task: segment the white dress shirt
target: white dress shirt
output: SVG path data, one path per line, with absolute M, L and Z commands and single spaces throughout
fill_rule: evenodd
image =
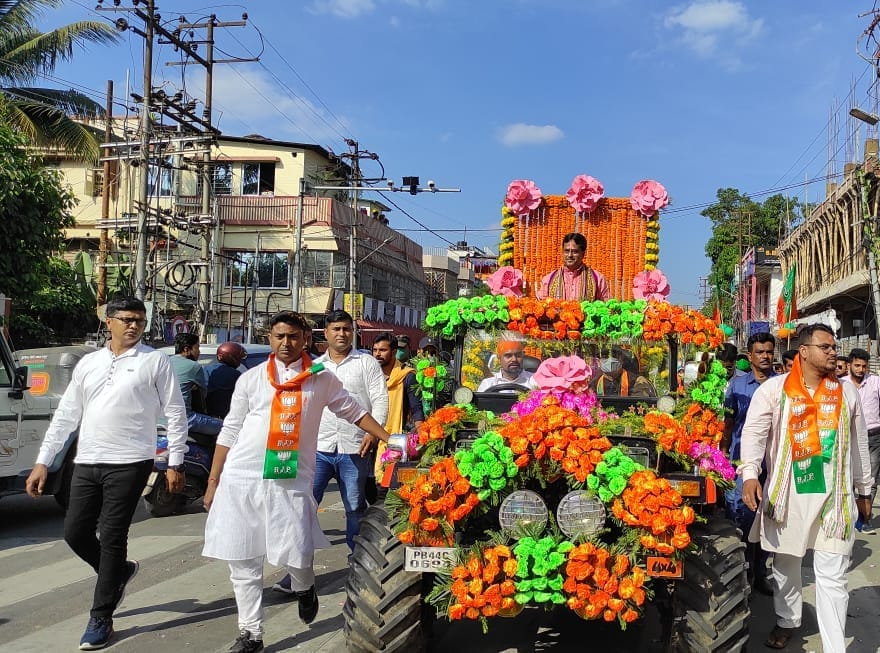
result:
M 477 392 L 484 392 L 497 385 L 506 384 L 517 384 L 532 389 L 536 389 L 538 384 L 532 379 L 533 373 L 526 371 L 522 371 L 518 377 L 514 380 L 508 380 L 499 370 L 499 372 L 483 380 L 477 388 Z M 515 390 L 510 390 L 506 392 L 515 392 Z
M 381 367 L 376 359 L 371 355 L 352 349 L 340 363 L 333 362 L 327 353 L 314 360 L 324 364 L 327 370 L 333 373 L 341 380 L 344 387 L 369 414 L 380 424 L 386 424 L 388 412 L 388 394 L 386 382 Z M 318 451 L 325 453 L 333 453 L 358 454 L 365 431 L 355 425 L 337 417 L 330 411 L 325 408 L 318 433 Z
M 36 462 L 48 466 L 62 449 L 69 436 L 79 427 L 79 432 L 75 462 L 81 464 L 127 464 L 156 458 L 157 425 L 163 413 L 167 418 L 169 465 L 181 465 L 186 450 L 187 424 L 186 411 L 180 389 L 167 356 L 141 342 L 116 357 L 109 346 L 85 356 L 79 362 L 53 416 L 45 436 Z

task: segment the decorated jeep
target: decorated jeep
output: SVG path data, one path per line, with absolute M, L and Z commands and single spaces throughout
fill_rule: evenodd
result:
M 749 591 L 741 532 L 725 518 L 717 503 L 734 478 L 734 468 L 718 448 L 722 433 L 725 368 L 705 354 L 725 339 L 720 326 L 700 313 L 664 302 L 668 287 L 652 255 L 619 300 L 534 299 L 521 292 L 537 286 L 538 276 L 525 283 L 518 268 L 500 269 L 489 283 L 495 294 L 452 300 L 429 310 L 425 327 L 453 351 L 453 369 L 445 373 L 441 361 L 428 360 L 417 367 L 427 404 L 444 383 L 455 383 L 455 403 L 434 409 L 414 434 L 396 436 L 384 455 L 386 498 L 365 513 L 350 564 L 343 615 L 349 651 L 425 651 L 433 619 L 492 621 L 516 616 L 525 609 L 568 609 L 584 619 L 618 623 L 622 629 L 639 620 L 649 605 L 659 610 L 669 651 L 738 651 L 748 641 Z M 543 210 L 561 198 L 542 198 L 519 204 L 508 195 L 502 225 L 514 231 L 514 252 L 534 221 L 550 222 Z M 589 209 L 574 196 L 568 214 L 552 220 L 574 222 L 554 227 L 561 234 L 584 228 L 608 200 L 600 197 Z M 698 377 L 687 387 L 679 382 L 678 357 L 698 361 Z M 656 224 L 659 201 L 650 214 L 636 217 Z M 608 285 L 620 287 L 620 277 L 611 273 Z M 588 180 L 579 188 L 596 189 Z M 642 206 L 633 195 L 630 207 Z

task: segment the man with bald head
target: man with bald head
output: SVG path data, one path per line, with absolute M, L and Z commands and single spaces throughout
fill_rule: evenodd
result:
M 532 378 L 532 373 L 523 370 L 524 352 L 524 342 L 516 340 L 508 339 L 499 341 L 496 346 L 496 354 L 500 367 L 499 372 L 483 380 L 477 388 L 477 392 L 484 392 L 497 385 L 506 384 L 516 384 L 532 389 L 538 387 Z

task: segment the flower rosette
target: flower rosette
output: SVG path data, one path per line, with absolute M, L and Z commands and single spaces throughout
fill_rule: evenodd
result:
M 533 375 L 532 379 L 541 390 L 562 392 L 574 388 L 582 388 L 588 385 L 592 372 L 583 359 L 576 355 L 549 358 L 543 361 Z
M 508 297 L 508 313 L 510 320 L 506 328 L 523 334 L 530 338 L 548 340 L 580 340 L 584 315 L 579 302 L 572 300 L 546 299 L 542 300 L 526 297 Z
M 644 468 L 616 447 L 613 447 L 603 454 L 601 462 L 597 464 L 593 472 L 587 478 L 587 488 L 596 494 L 603 503 L 609 504 L 613 498 L 621 495 L 626 488 L 630 477 L 635 472 Z
M 463 335 L 468 329 L 475 328 L 491 329 L 504 327 L 510 319 L 508 311 L 508 298 L 502 295 L 485 295 L 473 297 L 465 297 L 449 300 L 440 305 L 429 308 L 425 319 L 426 330 L 435 335 L 451 338 L 457 335 Z
M 673 488 L 667 479 L 659 477 L 651 470 L 638 470 L 631 475 L 626 488 L 620 497 L 614 499 L 612 505 L 612 515 L 620 524 L 642 529 L 637 545 L 647 551 L 656 551 L 659 555 L 672 556 L 685 549 L 692 543 L 687 527 L 695 520 L 695 513 L 692 507 L 684 505 L 680 493 Z
M 719 486 L 728 488 L 733 487 L 736 474 L 736 470 L 722 451 L 715 446 L 702 442 L 693 442 L 688 451 L 688 456 L 693 459 L 697 468 L 701 473 L 712 476 Z
M 650 301 L 645 309 L 643 328 L 643 339 L 648 342 L 659 342 L 669 336 L 676 336 L 682 344 L 693 344 L 698 347 L 717 348 L 724 340 L 724 333 L 712 319 L 695 310 L 686 310 L 681 307 L 664 302 Z
M 681 423 L 691 436 L 692 443 L 698 441 L 715 446 L 719 444 L 722 438 L 724 429 L 724 421 L 720 413 L 697 403 L 691 403 L 681 419 Z M 690 451 L 690 444 L 686 450 Z
M 505 200 L 505 205 L 517 216 L 521 216 L 526 215 L 540 206 L 543 195 L 541 191 L 532 180 L 514 180 L 509 184 Z
M 463 418 L 468 415 L 468 409 L 461 406 L 445 406 L 435 411 L 427 417 L 418 428 L 418 442 L 421 447 L 433 441 L 441 441 L 452 435 Z
M 448 599 L 446 613 L 451 620 L 469 619 L 473 620 L 496 616 L 514 610 L 517 606 L 514 596 L 516 589 L 515 579 L 518 568 L 518 561 L 507 545 L 497 545 L 480 549 L 479 547 L 464 554 L 464 559 L 451 570 L 448 581 Z M 442 590 L 429 596 L 429 601 L 440 600 L 446 595 Z M 446 590 L 446 583 L 441 583 L 441 589 Z
M 636 299 L 660 301 L 665 301 L 671 290 L 669 283 L 664 273 L 658 269 L 646 270 L 639 273 L 633 278 L 633 295 Z
M 632 208 L 646 218 L 651 218 L 660 210 L 669 204 L 669 199 L 667 191 L 659 182 L 652 180 L 641 180 L 635 184 L 631 193 L 630 201 Z
M 643 334 L 644 313 L 648 302 L 641 299 L 630 301 L 622 301 L 615 299 L 604 301 L 585 301 L 581 303 L 583 315 L 582 335 L 585 339 L 608 338 L 614 339 L 629 338 L 640 338 Z
M 658 449 L 668 453 L 686 454 L 696 437 L 684 425 L 671 415 L 660 411 L 652 410 L 644 415 L 644 431 L 654 438 L 658 445 Z
M 485 282 L 494 295 L 514 296 L 519 297 L 523 296 L 525 287 L 525 281 L 521 270 L 508 265 L 498 268 L 494 273 L 485 279 Z
M 497 504 L 499 495 L 520 472 L 514 460 L 514 454 L 501 435 L 494 431 L 488 431 L 476 439 L 470 448 L 462 449 L 456 452 L 454 457 L 460 473 L 467 479 L 481 501 L 487 501 L 493 505 Z
M 547 606 L 564 604 L 567 598 L 563 592 L 564 578 L 562 572 L 566 559 L 566 553 L 573 548 L 573 544 L 567 540 L 559 541 L 553 535 L 537 539 L 527 536 L 520 539 L 513 550 L 516 556 L 517 564 L 515 601 L 522 605 L 529 603 Z
M 605 547 L 591 542 L 585 542 L 572 548 L 568 553 L 564 573 L 563 590 L 567 596 L 567 606 L 584 619 L 602 619 L 607 622 L 618 621 L 622 629 L 639 618 L 644 604 L 649 597 L 646 587 L 648 576 L 643 568 L 631 564 L 627 555 L 613 554 Z
M 404 484 L 396 491 L 390 492 L 386 502 L 396 534 L 403 544 L 419 546 L 452 546 L 455 524 L 461 521 L 480 505 L 480 501 L 467 479 L 460 474 L 453 458 L 440 458 L 427 472 L 417 475 L 413 481 Z
M 589 213 L 595 210 L 599 202 L 604 195 L 604 186 L 600 181 L 588 175 L 581 174 L 575 177 L 565 196 L 572 208 L 579 213 Z

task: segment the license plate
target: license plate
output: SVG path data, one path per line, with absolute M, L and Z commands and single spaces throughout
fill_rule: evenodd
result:
M 455 557 L 455 549 L 450 547 L 406 547 L 405 554 L 405 571 L 418 572 L 429 572 L 442 570 L 451 568 L 453 566 Z

